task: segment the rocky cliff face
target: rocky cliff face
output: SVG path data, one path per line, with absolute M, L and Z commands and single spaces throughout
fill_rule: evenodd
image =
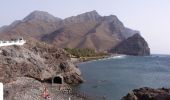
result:
M 63 76 L 65 83 L 72 84 L 78 84 L 83 82 L 83 79 L 82 79 L 80 70 L 73 65 L 70 61 L 69 54 L 64 51 L 63 49 L 59 49 L 55 47 L 40 43 L 35 43 L 31 44 L 27 44 L 24 46 L 15 46 L 1 47 L 0 50 L 0 81 L 4 83 L 7 83 L 17 77 L 31 77 L 38 80 L 42 82 L 43 81 L 50 79 L 55 76 L 58 75 L 59 75 Z M 61 63 L 64 66 L 62 67 L 61 68 Z
M 136 89 L 129 93 L 124 97 L 123 96 L 122 100 L 169 100 L 170 98 L 170 94 L 169 96 L 170 92 L 170 89 L 160 88 L 162 89 L 154 89 L 146 87 L 138 89 Z
M 110 51 L 112 52 L 122 54 L 132 55 L 136 55 L 143 56 L 150 55 L 150 50 L 147 43 L 144 39 L 140 34 L 136 34 L 131 37 L 123 41 Z

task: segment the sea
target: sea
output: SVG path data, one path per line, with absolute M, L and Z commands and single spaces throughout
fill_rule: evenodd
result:
M 141 56 L 134 56 L 118 55 L 120 56 L 116 56 L 92 61 L 80 63 L 78 65 L 82 73 L 83 78 L 84 77 L 85 81 L 84 83 L 76 87 L 76 91 L 85 93 L 85 94 L 93 96 L 94 99 L 95 97 L 95 100 L 99 100 L 99 98 L 103 98 L 103 100 L 119 100 L 129 92 L 135 89 L 143 87 L 162 88 L 162 87 L 169 88 L 170 88 L 170 55 L 161 55 Z

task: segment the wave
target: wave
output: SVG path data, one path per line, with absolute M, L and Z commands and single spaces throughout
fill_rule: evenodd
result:
M 128 56 L 126 55 L 112 55 L 109 57 L 96 60 L 95 61 L 105 60 L 114 59 L 124 59 Z
M 82 63 L 80 64 L 93 62 L 106 60 L 113 59 L 124 59 L 128 56 L 126 55 L 112 55 L 109 57 L 104 58 L 93 60 L 86 61 L 84 62 L 80 62 Z
M 113 55 L 110 57 L 105 59 L 123 59 L 127 57 L 127 55 Z
M 157 54 L 149 56 L 147 57 L 157 58 L 161 58 L 170 57 L 170 55 L 160 55 L 158 54 L 156 55 Z

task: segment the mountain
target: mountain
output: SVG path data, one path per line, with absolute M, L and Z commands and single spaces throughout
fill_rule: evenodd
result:
M 33 12 L 23 19 L 24 22 L 32 20 L 36 20 L 37 22 L 37 20 L 41 21 L 52 22 L 57 22 L 62 20 L 62 19 L 55 17 L 47 12 L 39 11 L 35 11 Z
M 92 12 L 87 12 L 79 15 L 70 17 L 63 20 L 64 25 L 65 26 L 61 28 L 50 34 L 45 35 L 42 37 L 42 41 L 55 44 L 56 46 L 64 48 L 64 47 L 73 48 L 93 48 L 97 50 L 98 51 L 105 51 L 111 49 L 123 40 L 133 35 L 136 31 L 131 30 L 124 27 L 123 23 L 119 21 L 119 20 L 116 16 L 112 15 L 108 16 L 101 16 L 95 11 L 90 11 Z
M 114 15 L 107 16 L 103 16 L 99 15 L 95 10 L 93 11 L 88 12 L 75 16 L 73 16 L 63 19 L 58 18 L 46 12 L 40 11 L 35 11 L 30 14 L 23 19 L 24 20 L 17 21 L 8 26 L 6 26 L 2 28 L 0 28 L 0 37 L 1 39 L 18 37 L 23 37 L 27 39 L 36 39 L 50 44 L 54 44 L 56 47 L 65 48 L 92 48 L 96 50 L 97 51 L 107 51 L 112 49 L 120 43 L 125 40 L 137 33 L 139 33 L 138 31 L 130 29 L 124 26 L 122 22 Z
M 50 33 L 56 30 L 60 27 L 60 24 L 62 20 L 59 18 L 57 18 L 53 16 L 46 12 L 40 11 L 35 11 L 33 12 L 27 16 L 22 20 L 19 20 L 14 22 L 10 25 L 5 27 L 5 28 L 2 29 L 0 33 L 1 39 L 8 38 L 14 38 L 18 37 L 33 38 L 40 39 L 40 38 L 42 35 Z

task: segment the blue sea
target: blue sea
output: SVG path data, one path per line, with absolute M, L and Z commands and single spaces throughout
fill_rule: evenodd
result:
M 97 100 L 97 98 L 103 97 L 107 100 L 119 100 L 129 92 L 134 89 L 142 87 L 147 87 L 158 88 L 165 87 L 170 88 L 170 55 L 161 55 L 143 56 L 145 57 L 137 56 L 125 56 L 120 56 L 112 57 L 105 59 L 101 59 L 99 60 L 86 62 L 78 64 L 78 65 L 86 82 L 76 87 L 76 90 L 80 92 L 84 92 L 88 95 L 93 95 L 96 99 Z

